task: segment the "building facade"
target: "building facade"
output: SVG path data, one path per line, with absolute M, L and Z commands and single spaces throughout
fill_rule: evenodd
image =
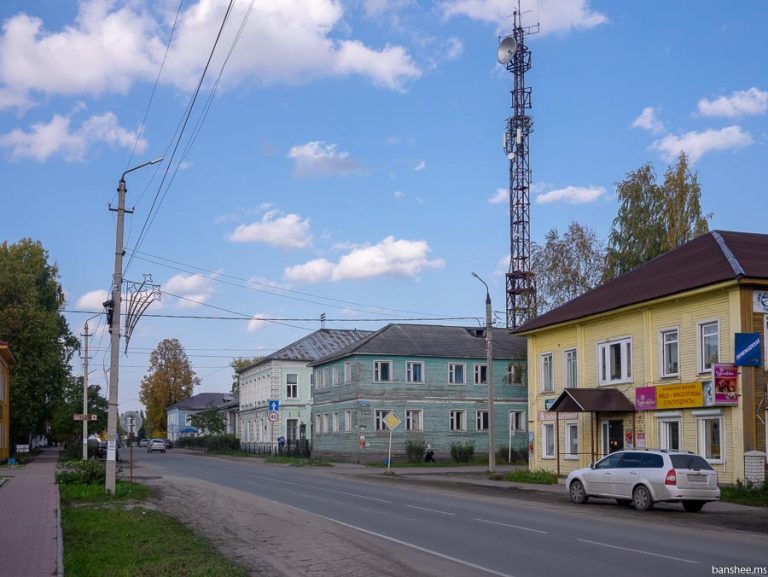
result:
M 7 461 L 10 455 L 10 370 L 15 361 L 14 357 L 7 342 L 0 340 L 0 463 Z
M 488 371 L 485 329 L 431 325 L 391 324 L 335 354 L 313 363 L 315 381 L 312 411 L 313 455 L 359 462 L 379 461 L 388 456 L 390 432 L 387 420 L 393 414 L 400 423 L 392 430 L 392 458 L 404 458 L 408 441 L 429 444 L 439 460 L 449 458 L 452 444 L 474 444 L 476 455 L 487 454 L 489 419 L 493 419 L 495 448 L 510 447 L 521 450 L 527 446 L 526 341 L 502 329 L 493 329 L 493 367 L 494 399 L 492 415 L 488 403 Z
M 530 431 L 530 469 L 546 469 L 563 475 L 621 448 L 657 448 L 695 452 L 706 458 L 717 471 L 723 484 L 745 479 L 745 452 L 766 450 L 766 387 L 768 348 L 768 235 L 711 231 L 521 326 L 515 333 L 528 336 Z
M 222 414 L 226 427 L 226 433 L 236 435 L 238 430 L 237 410 L 238 406 L 238 397 L 229 393 L 200 393 L 171 406 L 166 409 L 167 427 L 167 437 L 174 442 L 184 436 L 198 436 L 206 433 L 192 425 L 192 416 L 203 411 L 214 408 Z

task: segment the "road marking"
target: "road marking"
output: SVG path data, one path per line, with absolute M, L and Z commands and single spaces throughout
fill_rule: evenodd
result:
M 621 550 L 662 558 L 683 562 L 693 564 L 699 564 L 698 561 L 660 554 L 651 552 L 614 545 L 600 542 L 583 539 L 578 539 L 578 541 L 614 549 Z
M 532 528 L 494 521 L 477 518 L 473 520 L 480 522 L 498 525 L 507 527 L 517 529 L 533 532 L 541 534 L 548 534 L 548 531 L 540 530 Z
M 375 501 L 387 504 L 391 504 L 393 501 L 384 499 L 372 497 L 354 493 L 318 487 L 310 484 L 300 483 L 276 479 L 270 477 L 259 475 L 253 475 L 253 477 L 264 479 L 277 484 L 292 485 L 306 489 L 311 489 L 355 497 L 362 499 Z
M 443 511 L 435 509 L 428 508 L 415 506 L 411 505 L 405 505 L 406 507 L 420 510 L 438 513 L 440 514 L 453 516 L 456 514 L 455 513 Z
M 453 562 L 493 575 L 500 577 L 513 577 L 512 575 L 496 571 L 495 570 L 472 563 L 422 547 L 391 537 L 353 525 L 328 517 L 321 515 L 316 515 L 319 517 L 345 527 L 389 541 L 413 549 Z

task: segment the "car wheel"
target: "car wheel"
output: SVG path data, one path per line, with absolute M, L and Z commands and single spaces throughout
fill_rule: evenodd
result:
M 632 499 L 616 499 L 616 500 L 618 504 L 623 506 L 627 506 L 631 505 L 632 501 Z
M 569 485 L 569 493 L 571 501 L 576 504 L 583 504 L 587 502 L 588 496 L 583 485 L 581 481 L 575 480 Z
M 642 485 L 640 485 L 634 489 L 632 503 L 634 508 L 640 511 L 647 511 L 653 508 L 654 504 L 651 494 L 648 488 Z
M 704 501 L 683 501 L 682 504 L 684 509 L 688 512 L 698 512 L 702 509 L 704 505 Z

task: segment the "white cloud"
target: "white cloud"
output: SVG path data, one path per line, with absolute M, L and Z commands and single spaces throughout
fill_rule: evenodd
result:
M 79 297 L 76 303 L 76 308 L 82 310 L 102 311 L 104 307 L 102 303 L 109 299 L 109 293 L 105 290 L 102 289 L 98 290 L 90 291 Z
M 195 308 L 202 305 L 212 296 L 214 289 L 210 278 L 199 275 L 189 275 L 179 274 L 172 277 L 161 286 L 161 290 L 165 293 L 179 297 L 183 297 L 178 302 L 178 308 Z
M 664 127 L 663 123 L 656 118 L 654 107 L 646 107 L 638 117 L 634 121 L 632 125 L 633 128 L 641 128 L 649 131 L 654 134 L 657 134 L 663 131 Z
M 399 276 L 414 277 L 427 268 L 441 268 L 446 264 L 443 259 L 428 260 L 430 249 L 426 241 L 399 240 L 390 235 L 376 245 L 365 245 L 354 248 L 347 254 L 342 256 L 336 264 L 324 259 L 317 259 L 301 265 L 290 267 L 285 270 L 285 276 L 291 280 L 307 283 L 326 281 L 338 282 L 345 280 L 356 280 L 384 276 Z
M 498 188 L 494 196 L 488 198 L 488 204 L 498 204 L 505 203 L 509 201 L 509 190 L 502 188 Z
M 539 194 L 536 198 L 536 204 L 545 204 L 560 201 L 570 204 L 585 204 L 595 202 L 606 193 L 605 187 L 583 187 L 567 186 L 567 187 Z
M 278 210 L 270 210 L 263 215 L 261 221 L 245 225 L 239 225 L 227 239 L 232 242 L 259 242 L 286 249 L 297 249 L 309 247 L 312 243 L 309 218 L 303 219 L 298 215 L 292 213 L 278 218 Z
M 247 332 L 252 333 L 256 332 L 263 327 L 267 323 L 263 319 L 267 316 L 262 313 L 257 313 L 248 321 L 247 328 Z
M 400 199 L 404 198 L 405 194 L 401 191 L 398 190 L 393 193 L 394 198 L 399 199 Z
M 349 158 L 349 153 L 336 151 L 337 144 L 327 144 L 322 141 L 312 141 L 305 144 L 293 146 L 289 151 L 288 157 L 295 160 L 294 173 L 298 177 L 321 176 L 336 176 L 360 174 L 364 174 L 365 170 L 358 162 Z
M 398 91 L 403 91 L 403 78 L 417 78 L 421 76 L 421 71 L 411 60 L 407 52 L 403 47 L 387 45 L 380 51 L 373 50 L 357 40 L 346 40 L 338 42 L 338 47 L 335 55 L 333 67 L 340 75 L 358 74 L 370 76 L 374 84 Z
M 587 29 L 609 22 L 604 14 L 589 9 L 587 0 L 522 0 L 521 7 L 525 25 L 533 25 L 538 21 L 541 25 L 541 34 L 561 33 L 576 29 Z M 497 24 L 499 30 L 510 30 L 512 25 L 510 16 L 517 7 L 516 0 L 453 0 L 448 0 L 441 5 L 445 17 L 463 16 L 473 19 Z
M 71 119 L 60 115 L 54 115 L 50 122 L 33 124 L 28 132 L 19 129 L 0 135 L 0 147 L 10 149 L 10 157 L 15 160 L 28 159 L 43 161 L 56 154 L 60 154 L 68 161 L 80 161 L 86 157 L 89 149 L 93 144 L 101 142 L 113 147 L 131 148 L 136 140 L 136 134 L 121 127 L 117 118 L 113 113 L 109 112 L 100 115 L 92 116 L 86 120 L 74 131 L 71 126 Z M 135 150 L 140 153 L 146 149 L 146 140 L 140 139 Z
M 768 92 L 759 90 L 758 88 L 753 87 L 743 91 L 735 91 L 729 96 L 724 96 L 714 100 L 700 99 L 698 103 L 698 113 L 703 116 L 714 117 L 726 117 L 731 118 L 750 115 L 760 115 L 765 114 L 768 110 Z
M 652 143 L 651 148 L 659 150 L 666 161 L 673 161 L 681 151 L 685 152 L 691 162 L 695 162 L 708 152 L 742 148 L 752 144 L 753 140 L 751 134 L 743 130 L 740 126 L 735 125 L 716 130 L 712 129 L 701 132 L 692 131 L 679 136 L 670 134 Z
M 422 160 L 412 169 L 417 172 L 424 171 L 426 168 L 426 161 Z

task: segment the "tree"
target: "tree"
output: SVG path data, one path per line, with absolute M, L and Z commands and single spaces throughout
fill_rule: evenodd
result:
M 142 380 L 140 388 L 140 400 L 146 409 L 145 429 L 154 434 L 166 431 L 166 416 L 165 412 L 168 407 L 192 396 L 193 388 L 200 384 L 200 380 L 193 371 L 185 351 L 177 339 L 163 339 L 150 356 L 150 372 Z
M 192 425 L 200 430 L 213 435 L 219 435 L 224 433 L 226 429 L 226 424 L 223 416 L 214 406 L 209 406 L 208 408 L 198 413 L 191 415 L 190 420 Z
M 616 185 L 620 205 L 609 236 L 604 281 L 610 280 L 708 231 L 708 221 L 712 214 L 702 214 L 700 204 L 701 188 L 696 174 L 690 171 L 687 156 L 681 152 L 676 165 L 668 167 L 663 184 L 657 184 L 655 171 L 649 162 L 637 170 L 627 174 L 624 180 Z
M 73 420 L 73 415 L 82 413 L 83 405 L 83 377 L 69 379 L 62 397 L 55 402 L 52 415 L 50 436 L 52 440 L 63 442 L 82 442 L 82 422 Z M 100 387 L 96 385 L 88 385 L 88 414 L 97 414 L 97 419 L 88 423 L 88 432 L 95 433 L 107 429 L 107 414 L 108 402 L 100 393 Z
M 233 381 L 231 387 L 231 393 L 234 395 L 239 395 L 239 388 L 240 384 L 239 377 L 239 372 L 245 368 L 259 361 L 263 357 L 246 358 L 240 357 L 234 359 L 229 363 L 234 372 L 232 376 Z
M 16 244 L 0 243 L 0 338 L 8 342 L 17 360 L 11 371 L 12 389 L 10 404 L 10 436 L 16 442 L 28 442 L 36 435 L 45 434 L 56 402 L 61 399 L 71 378 L 71 358 L 79 348 L 79 341 L 70 331 L 61 312 L 65 301 L 57 266 L 48 263 L 48 254 L 41 244 L 30 239 L 23 239 Z
M 547 233 L 543 246 L 533 243 L 531 249 L 531 267 L 536 279 L 537 299 L 537 313 L 540 314 L 571 300 L 598 285 L 602 277 L 605 260 L 605 254 L 602 242 L 597 237 L 593 230 L 573 221 L 561 237 L 556 228 Z

